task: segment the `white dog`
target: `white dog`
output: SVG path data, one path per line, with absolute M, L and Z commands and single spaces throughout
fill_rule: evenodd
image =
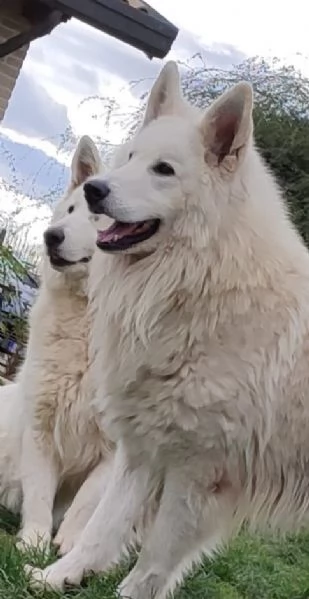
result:
M 110 444 L 100 430 L 90 402 L 92 390 L 89 376 L 88 341 L 87 293 L 89 264 L 95 248 L 96 236 L 81 186 L 88 176 L 97 174 L 102 167 L 97 150 L 91 139 L 85 136 L 80 141 L 73 158 L 70 188 L 65 196 L 56 206 L 51 225 L 45 233 L 45 253 L 41 286 L 29 320 L 29 337 L 25 361 L 15 383 L 1 389 L 1 445 L 0 449 L 1 485 L 1 500 L 11 509 L 20 509 L 22 495 L 22 527 L 19 546 L 48 545 L 52 532 L 54 499 L 58 491 L 55 516 L 57 521 L 77 490 L 81 488 L 61 525 L 56 540 L 62 554 L 69 550 L 99 501 L 104 474 L 107 469 Z
M 214 102 L 204 114 L 190 108 L 182 98 L 176 64 L 167 63 L 152 90 L 141 129 L 132 142 L 127 163 L 85 183 L 85 194 L 92 212 L 116 219 L 110 229 L 99 232 L 97 244 L 103 251 L 95 256 L 91 276 L 91 298 L 94 321 L 90 351 L 95 360 L 98 410 L 103 414 L 102 425 L 118 446 L 113 478 L 97 509 L 71 553 L 42 572 L 34 569 L 33 577 L 61 589 L 65 580 L 77 584 L 86 571 L 104 571 L 119 559 L 121 549 L 150 492 L 157 488 L 160 505 L 134 568 L 120 587 L 121 596 L 133 599 L 164 599 L 202 554 L 212 555 L 247 518 L 252 525 L 266 523 L 284 529 L 297 527 L 308 519 L 309 487 L 309 254 L 290 222 L 276 184 L 255 149 L 252 137 L 252 88 L 246 83 L 238 84 Z
M 18 383 L 11 383 L 0 387 L 0 504 L 17 513 L 21 509 L 22 495 L 20 472 L 20 465 L 21 445 L 24 416 L 24 405 L 20 396 Z

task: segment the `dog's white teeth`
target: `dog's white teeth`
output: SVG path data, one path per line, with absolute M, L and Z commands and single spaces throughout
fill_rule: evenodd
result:
M 114 241 L 118 241 L 119 237 L 119 235 L 115 234 L 117 235 L 114 235 L 113 239 Z

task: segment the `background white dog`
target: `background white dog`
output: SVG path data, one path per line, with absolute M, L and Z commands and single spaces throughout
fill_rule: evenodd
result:
M 110 444 L 100 430 L 90 404 L 92 390 L 89 378 L 87 296 L 89 264 L 94 251 L 96 235 L 84 197 L 82 183 L 91 175 L 99 173 L 102 167 L 98 152 L 91 139 L 86 136 L 80 140 L 72 161 L 71 182 L 65 197 L 60 200 L 55 208 L 51 223 L 44 236 L 45 250 L 41 286 L 29 320 L 29 337 L 25 361 L 15 383 L 1 389 L 0 450 L 0 501 L 16 511 L 22 506 L 22 527 L 19 546 L 49 544 L 52 532 L 54 499 L 58 492 L 55 517 L 59 519 L 77 491 L 81 487 L 59 530 L 56 540 L 62 554 L 70 549 L 92 512 L 100 496 L 97 491 L 103 480 L 110 448 Z

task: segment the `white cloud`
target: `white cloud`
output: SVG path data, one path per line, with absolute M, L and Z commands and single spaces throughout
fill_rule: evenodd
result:
M 43 151 L 47 156 L 51 158 L 55 158 L 57 161 L 65 166 L 70 166 L 71 162 L 71 153 L 63 151 L 59 151 L 57 147 L 50 141 L 46 139 L 35 138 L 31 138 L 31 147 Z M 2 126 L 0 129 L 1 133 L 10 140 L 17 143 L 27 145 L 29 144 L 29 137 L 13 129 Z
M 161 67 L 161 62 L 155 60 L 151 62 L 140 52 L 74 19 L 59 26 L 50 35 L 33 42 L 24 65 L 25 72 L 39 83 L 54 101 L 66 107 L 69 120 L 77 137 L 86 132 L 92 135 L 98 134 L 98 121 L 93 116 L 103 113 L 101 96 L 116 97 L 124 111 L 135 105 L 138 100 L 124 86 L 131 79 L 148 78 L 147 88 Z M 204 54 L 207 62 L 212 66 L 227 66 L 247 55 L 275 55 L 294 64 L 309 75 L 309 63 L 305 56 L 308 51 L 308 28 L 309 6 L 299 0 L 294 0 L 293 7 L 278 0 L 261 0 L 254 8 L 245 0 L 205 3 L 204 0 L 178 3 L 164 0 L 150 0 L 151 6 L 179 26 L 181 30 L 168 58 L 187 60 L 200 48 Z M 123 130 L 121 124 L 115 122 L 101 134 L 113 144 L 122 140 Z M 87 96 L 92 96 L 91 102 L 81 103 Z M 51 140 L 54 145 L 58 142 Z
M 133 79 L 148 78 L 147 88 L 161 67 L 161 62 L 155 60 L 151 62 L 140 52 L 74 19 L 54 29 L 51 35 L 35 41 L 31 46 L 23 71 L 45 90 L 54 102 L 65 107 L 75 134 L 97 132 L 97 123 L 93 117 L 94 111 L 100 112 L 101 106 L 99 98 L 108 95 L 119 100 L 124 109 L 137 101 L 128 90 L 124 91 L 124 84 Z M 254 6 L 248 4 L 247 0 L 239 0 L 207 3 L 203 0 L 193 0 L 179 3 L 163 0 L 149 0 L 153 7 L 179 26 L 181 30 L 168 58 L 186 60 L 199 49 L 203 51 L 208 63 L 219 62 L 218 66 L 231 64 L 242 57 L 259 54 L 264 56 L 273 55 L 293 63 L 309 75 L 309 63 L 305 56 L 308 52 L 308 29 L 309 5 L 300 0 L 294 0 L 293 5 L 277 0 L 262 0 Z M 121 128 L 114 123 L 114 129 L 107 132 L 111 142 L 119 141 Z M 92 101 L 81 105 L 82 100 L 93 95 Z M 34 132 L 30 138 L 36 138 Z M 58 143 L 51 139 L 52 144 Z
M 200 42 L 209 45 L 220 43 L 231 44 L 249 56 L 256 55 L 268 55 L 277 56 L 292 62 L 298 62 L 297 53 L 308 55 L 308 32 L 309 4 L 299 0 L 295 0 L 291 3 L 280 0 L 261 0 L 253 5 L 246 0 L 238 0 L 219 2 L 213 1 L 206 4 L 204 0 L 193 0 L 181 3 L 169 2 L 165 0 L 151 0 L 151 5 L 157 10 L 180 27 L 190 32 L 199 38 Z M 309 75 L 308 64 L 305 60 L 303 66 Z M 174 47 L 177 55 L 177 41 Z
M 113 144 L 121 142 L 124 134 L 123 124 L 120 118 L 120 114 L 129 113 L 137 106 L 140 94 L 148 90 L 163 64 L 158 60 L 150 61 L 140 52 L 76 20 L 72 20 L 55 28 L 50 36 L 36 40 L 31 46 L 23 67 L 23 80 L 17 83 L 15 99 L 20 87 L 20 98 L 30 94 L 31 82 L 35 101 L 44 105 L 47 115 L 60 114 L 62 122 L 65 118 L 65 110 L 74 134 L 79 136 L 85 133 L 96 136 L 100 135 Z M 244 58 L 244 55 L 218 44 L 213 47 L 202 47 L 193 35 L 181 32 L 173 48 L 172 56 L 179 60 L 187 60 L 201 48 L 212 66 L 222 62 L 230 64 Z M 39 133 L 40 127 L 44 126 L 44 132 L 51 127 L 51 118 L 36 118 L 35 107 L 32 114 L 29 106 L 22 125 L 26 128 L 26 120 L 31 119 L 30 131 L 26 134 L 31 140 L 31 145 L 43 149 Z M 103 123 L 108 110 L 104 104 L 107 97 L 116 99 L 118 106 L 108 127 Z M 58 146 L 58 137 L 43 140 L 49 156 L 54 153 L 50 145 Z M 132 92 L 127 84 L 133 80 L 137 84 Z M 10 106 L 4 121 L 4 127 L 12 112 Z M 58 128 L 58 117 L 54 123 L 55 133 L 59 133 Z M 103 127 L 104 131 L 98 131 L 98 122 Z M 34 134 L 37 122 L 38 135 Z M 9 122 L 11 131 L 14 126 Z M 15 105 L 15 120 L 17 110 Z M 45 97 L 41 94 L 43 89 Z
M 137 108 L 139 101 L 131 92 L 128 86 L 121 80 L 114 79 L 109 85 L 102 88 L 97 96 L 84 99 L 77 104 L 76 102 L 70 106 L 68 113 L 73 131 L 77 137 L 87 134 L 95 138 L 99 136 L 111 144 L 114 145 L 121 143 L 124 135 L 123 120 L 124 113 L 126 117 L 130 114 Z M 114 99 L 114 105 L 110 115 L 106 102 Z

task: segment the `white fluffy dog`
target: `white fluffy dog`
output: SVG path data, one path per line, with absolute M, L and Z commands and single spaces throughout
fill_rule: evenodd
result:
M 159 508 L 144 542 L 135 567 L 119 588 L 121 596 L 133 599 L 164 599 L 195 561 L 205 553 L 211 556 L 247 518 L 252 525 L 265 523 L 285 529 L 295 528 L 308 520 L 309 496 L 309 254 L 289 219 L 276 184 L 254 147 L 252 133 L 252 88 L 246 83 L 238 84 L 212 104 L 204 114 L 192 109 L 182 98 L 176 64 L 168 62 L 151 91 L 143 126 L 132 142 L 127 161 L 104 176 L 94 177 L 84 185 L 91 212 L 116 219 L 109 229 L 98 232 L 98 250 L 91 268 L 91 302 L 94 321 L 90 351 L 95 363 L 98 413 L 102 413 L 102 427 L 118 445 L 114 474 L 100 504 L 70 554 L 42 572 L 33 570 L 33 577 L 59 588 L 67 581 L 78 584 L 85 571 L 104 571 L 119 560 L 122 546 L 128 540 L 132 526 L 153 489 L 158 491 Z
M 72 161 L 71 183 L 65 197 L 58 202 L 50 226 L 45 233 L 45 250 L 41 286 L 29 319 L 29 336 L 26 357 L 16 382 L 1 389 L 0 452 L 0 468 L 1 474 L 0 499 L 8 507 L 17 511 L 22 506 L 22 527 L 19 546 L 49 544 L 52 532 L 54 499 L 58 491 L 55 519 L 59 520 L 76 491 L 80 488 L 55 538 L 62 554 L 69 550 L 90 516 L 100 496 L 105 472 L 108 468 L 109 443 L 100 430 L 96 416 L 91 407 L 92 390 L 89 376 L 87 294 L 89 265 L 95 248 L 96 235 L 84 197 L 82 186 L 87 177 L 99 173 L 102 167 L 98 152 L 92 140 L 86 136 L 80 140 Z

